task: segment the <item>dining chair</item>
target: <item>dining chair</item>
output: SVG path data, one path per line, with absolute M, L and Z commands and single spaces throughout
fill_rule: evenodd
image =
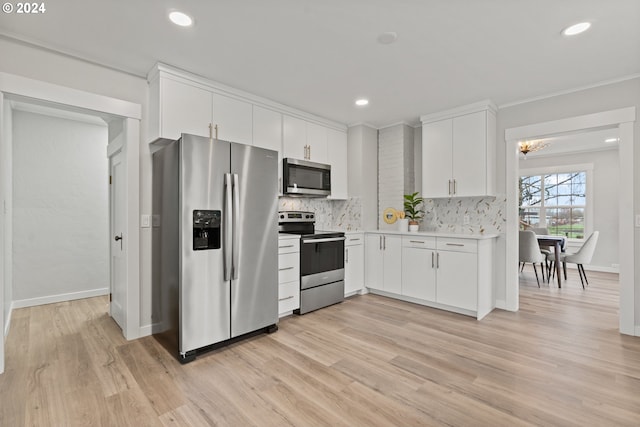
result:
M 539 288 L 540 286 L 536 265 L 536 263 L 540 263 L 542 274 L 542 278 L 544 283 L 544 269 L 543 262 L 546 262 L 547 257 L 541 252 L 537 240 L 536 235 L 533 231 L 528 230 L 519 232 L 519 261 L 522 265 L 521 272 L 527 262 L 532 263 Z
M 544 254 L 546 258 L 545 259 L 545 267 L 547 271 L 547 275 L 549 279 L 549 269 L 550 267 L 548 263 L 548 255 L 552 254 L 553 253 L 550 247 L 540 247 L 540 252 Z M 528 229 L 533 232 L 537 235 L 548 235 L 549 233 L 548 228 L 544 227 L 533 227 Z
M 585 281 L 588 286 L 588 282 L 583 264 L 588 264 L 592 258 L 595 250 L 599 235 L 599 231 L 594 231 L 584 242 L 578 251 L 574 253 L 561 253 L 559 259 L 563 264 L 563 269 L 566 280 L 566 262 L 577 264 L 577 268 L 579 273 L 583 289 L 585 288 Z M 555 259 L 555 255 L 546 255 L 551 264 L 551 270 L 554 270 L 553 266 Z

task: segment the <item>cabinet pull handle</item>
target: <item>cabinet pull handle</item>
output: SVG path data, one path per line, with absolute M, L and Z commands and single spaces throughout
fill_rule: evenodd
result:
M 291 267 L 279 268 L 279 272 L 280 271 L 290 270 L 294 268 L 292 265 Z
M 449 180 L 448 183 L 448 194 L 451 195 L 451 180 Z
M 209 132 L 209 138 L 210 140 L 213 139 L 213 127 L 212 123 L 210 123 L 208 124 Z
M 287 248 L 296 246 L 292 244 L 290 245 L 279 246 L 279 248 Z
M 380 234 L 379 239 L 379 250 L 382 250 L 382 237 Z
M 348 254 L 349 256 L 348 248 L 346 248 L 345 253 L 345 262 L 347 263 L 349 262 L 349 258 Z
M 291 299 L 292 299 L 295 297 L 292 295 L 287 297 L 281 298 L 280 297 L 278 301 L 283 301 Z
M 450 243 L 446 243 L 447 246 L 452 246 L 463 247 L 466 245 L 462 244 Z
M 386 250 L 386 236 L 382 236 L 383 238 L 383 250 Z
M 436 256 L 436 268 L 439 268 L 439 253 L 437 253 Z
M 410 243 L 417 243 L 424 244 L 427 242 L 423 241 L 410 240 Z
M 215 139 L 218 139 L 218 125 L 217 123 L 214 127 L 215 131 Z
M 433 251 L 432 254 L 432 268 L 436 267 L 435 266 L 434 258 L 436 257 L 434 257 L 435 253 Z
M 310 161 L 311 157 L 311 147 L 309 144 L 308 153 L 309 153 L 308 158 Z
M 349 241 L 360 241 L 360 238 L 350 238 Z
M 453 183 L 453 194 L 455 195 L 457 192 L 457 182 L 454 178 Z

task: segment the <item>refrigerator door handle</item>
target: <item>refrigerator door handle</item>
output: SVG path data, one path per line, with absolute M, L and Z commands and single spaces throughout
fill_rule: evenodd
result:
M 225 227 L 224 230 L 224 281 L 230 281 L 232 277 L 232 225 L 232 178 L 230 173 L 225 173 L 224 178 L 225 215 L 224 220 Z
M 232 279 L 238 279 L 239 255 L 239 243 L 238 239 L 239 217 L 239 178 L 238 174 L 233 174 L 233 215 L 232 236 L 233 234 L 232 243 Z

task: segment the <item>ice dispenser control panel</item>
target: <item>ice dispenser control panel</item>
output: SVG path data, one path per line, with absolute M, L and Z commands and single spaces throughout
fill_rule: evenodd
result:
M 193 250 L 199 250 L 220 249 L 221 225 L 221 210 L 193 210 Z

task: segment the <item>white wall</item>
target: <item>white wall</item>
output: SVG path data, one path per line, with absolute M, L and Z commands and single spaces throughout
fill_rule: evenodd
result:
M 497 164 L 497 193 L 506 193 L 505 175 L 506 171 L 505 130 L 511 128 L 622 108 L 635 106 L 637 114 L 640 109 L 640 78 L 627 80 L 533 101 L 511 106 L 500 108 L 497 115 L 498 137 Z M 634 128 L 634 214 L 640 214 L 640 117 L 636 117 Z M 640 321 L 640 276 L 638 270 L 634 279 L 635 291 L 635 323 L 638 328 Z M 506 278 L 502 275 L 498 275 L 496 279 L 496 293 L 498 299 L 504 299 Z M 640 228 L 636 227 L 634 235 L 635 247 L 640 249 Z M 503 256 L 497 259 L 503 265 L 496 265 L 497 271 L 502 272 L 507 271 Z M 635 265 L 640 265 L 640 250 L 635 250 Z M 505 241 L 500 241 L 498 251 L 505 252 Z
M 13 297 L 15 306 L 30 306 L 54 301 L 107 293 L 109 288 L 108 249 L 108 162 L 106 157 L 107 129 L 105 124 L 99 125 L 16 110 L 13 115 Z
M 619 263 L 618 250 L 619 205 L 618 201 L 619 193 L 619 164 L 618 151 L 614 150 L 566 154 L 540 157 L 531 157 L 526 160 L 521 159 L 519 163 L 521 176 L 527 174 L 527 170 L 533 170 L 542 168 L 578 164 L 593 164 L 592 213 L 592 217 L 589 221 L 591 231 L 600 231 L 597 247 L 592 260 L 590 266 L 600 267 L 606 270 L 616 270 Z

